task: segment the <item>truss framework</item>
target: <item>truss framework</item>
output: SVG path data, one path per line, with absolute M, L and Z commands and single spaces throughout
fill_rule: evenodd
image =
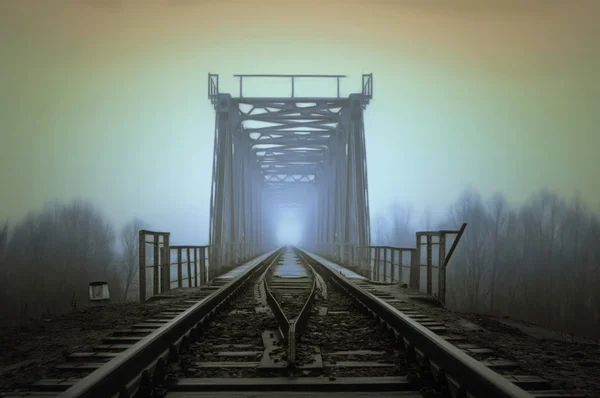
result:
M 339 82 L 343 75 L 236 75 L 240 80 L 239 98 L 227 93 L 219 93 L 218 75 L 208 74 L 209 97 L 216 110 L 213 172 L 211 192 L 210 244 L 214 246 L 212 263 L 232 265 L 244 257 L 243 248 L 250 246 L 265 250 L 275 244 L 277 208 L 294 209 L 303 213 L 305 222 L 303 245 L 336 244 L 368 246 L 370 241 L 370 227 L 363 111 L 372 98 L 373 74 L 363 75 L 362 92 L 344 97 L 339 97 Z M 242 97 L 243 78 L 291 78 L 291 96 L 283 98 L 255 97 Z M 294 97 L 295 80 L 307 77 L 336 79 L 338 83 L 337 97 Z

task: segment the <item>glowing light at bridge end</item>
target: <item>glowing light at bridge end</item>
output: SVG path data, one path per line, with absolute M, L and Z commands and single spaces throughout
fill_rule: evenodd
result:
M 302 238 L 302 224 L 297 214 L 293 213 L 286 213 L 278 220 L 279 222 L 277 228 L 277 236 L 278 244 L 282 246 L 285 245 L 297 245 L 301 242 Z

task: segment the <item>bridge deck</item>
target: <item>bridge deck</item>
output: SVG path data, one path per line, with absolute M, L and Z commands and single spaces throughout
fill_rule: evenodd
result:
M 265 254 L 243 264 L 233 269 L 225 274 L 221 275 L 216 278 L 220 279 L 233 279 L 235 278 L 247 270 L 247 269 L 269 257 L 273 252 L 273 251 Z
M 343 275 L 347 278 L 352 279 L 364 280 L 368 280 L 367 278 L 337 264 L 317 255 L 308 251 L 304 250 L 305 252 L 319 262 L 335 270 Z
M 288 248 L 284 252 L 282 258 L 278 262 L 274 268 L 273 275 L 282 278 L 303 278 L 308 277 L 306 270 L 301 264 L 297 255 L 293 250 Z

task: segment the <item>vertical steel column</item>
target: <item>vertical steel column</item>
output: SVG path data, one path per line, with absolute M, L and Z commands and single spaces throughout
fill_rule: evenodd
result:
M 356 198 L 358 238 L 357 244 L 362 245 L 370 245 L 370 222 L 368 194 L 368 184 L 366 158 L 366 148 L 364 128 L 364 124 L 363 105 L 364 99 L 361 94 L 354 94 L 350 95 L 350 101 L 352 120 L 352 133 L 356 142 L 355 147 L 356 152 L 354 165 L 355 169 Z
M 234 181 L 236 176 L 233 169 L 234 139 L 234 134 L 239 125 L 239 110 L 236 103 L 229 94 L 219 94 L 216 103 L 217 116 L 215 136 L 215 148 L 213 168 L 213 180 L 211 200 L 211 224 L 210 243 L 213 250 L 213 256 L 211 256 L 211 267 L 216 273 L 220 273 L 220 268 L 227 264 L 231 259 L 231 254 L 227 252 L 226 243 L 235 243 L 235 224 Z
M 362 94 L 350 94 L 348 103 L 342 111 L 342 116 L 340 121 L 345 137 L 343 152 L 337 156 L 344 156 L 346 160 L 343 177 L 339 171 L 335 176 L 345 182 L 337 206 L 343 206 L 345 213 L 343 228 L 344 245 L 370 246 L 370 240 L 368 200 L 367 194 L 366 151 L 364 143 L 363 118 L 363 99 Z

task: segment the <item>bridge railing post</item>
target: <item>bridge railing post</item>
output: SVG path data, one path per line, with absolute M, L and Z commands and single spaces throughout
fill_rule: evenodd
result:
M 385 282 L 386 280 L 387 265 L 386 260 L 386 248 L 381 246 L 380 251 L 380 272 L 379 279 L 381 282 Z
M 182 249 L 178 247 L 177 249 L 176 247 L 177 257 L 177 279 L 178 288 L 182 288 L 183 286 L 183 282 L 182 277 L 183 279 L 182 262 L 182 255 L 181 251 Z
M 198 254 L 199 248 L 195 247 L 193 249 L 194 277 L 194 286 L 197 287 L 199 286 L 198 269 Z
M 383 249 L 383 282 L 387 282 L 388 274 L 388 249 L 389 248 L 385 247 Z
M 139 299 L 142 303 L 146 301 L 146 257 L 145 236 L 145 232 L 142 230 L 140 230 L 138 236 L 138 257 L 139 267 L 138 271 L 139 279 Z
M 438 256 L 438 298 L 443 305 L 445 305 L 446 285 L 446 266 L 445 262 L 446 252 L 446 233 L 441 232 L 439 237 Z
M 191 288 L 192 286 L 192 267 L 190 253 L 190 249 L 188 246 L 186 249 L 186 256 L 187 270 L 188 288 Z
M 433 269 L 432 249 L 434 244 L 432 235 L 429 233 L 427 233 L 426 238 L 426 265 L 427 269 L 426 282 L 426 291 L 429 296 L 433 295 L 432 283 L 433 275 Z
M 371 274 L 371 279 L 375 281 L 377 280 L 378 270 L 378 265 L 379 252 L 378 247 L 374 247 L 372 252 L 372 256 L 373 268 Z
M 391 259 L 390 260 L 390 269 L 391 273 L 390 280 L 391 278 L 391 283 L 394 283 L 395 273 L 395 259 L 396 249 L 392 248 L 390 250 Z
M 209 246 L 205 246 L 200 248 L 200 284 L 202 285 L 206 283 L 206 276 L 207 278 L 206 272 L 207 270 L 206 263 L 208 251 Z
M 375 276 L 372 280 L 379 281 L 379 277 L 381 270 L 381 265 L 380 256 L 381 252 L 380 247 L 376 247 L 378 248 L 375 248 Z
M 399 281 L 401 285 L 403 281 L 403 250 L 399 250 L 398 257 L 398 281 Z
M 158 295 L 160 287 L 159 282 L 160 275 L 159 268 L 159 236 L 155 234 L 153 236 L 153 295 Z
M 421 253 L 421 240 L 422 234 L 417 232 L 416 239 L 416 248 L 413 255 L 411 257 L 411 263 L 410 284 L 410 288 L 415 289 L 419 289 L 420 281 L 420 269 L 421 259 L 420 261 Z
M 163 232 L 156 232 L 144 230 L 140 230 L 138 243 L 139 245 L 138 251 L 139 271 L 139 298 L 142 303 L 148 299 L 148 279 L 147 268 L 152 268 L 152 272 L 151 277 L 152 281 L 151 294 L 156 295 L 170 290 L 170 256 L 169 233 Z M 152 244 L 152 256 L 151 264 L 148 266 L 147 245 Z M 147 236 L 152 236 L 152 240 L 147 242 Z

